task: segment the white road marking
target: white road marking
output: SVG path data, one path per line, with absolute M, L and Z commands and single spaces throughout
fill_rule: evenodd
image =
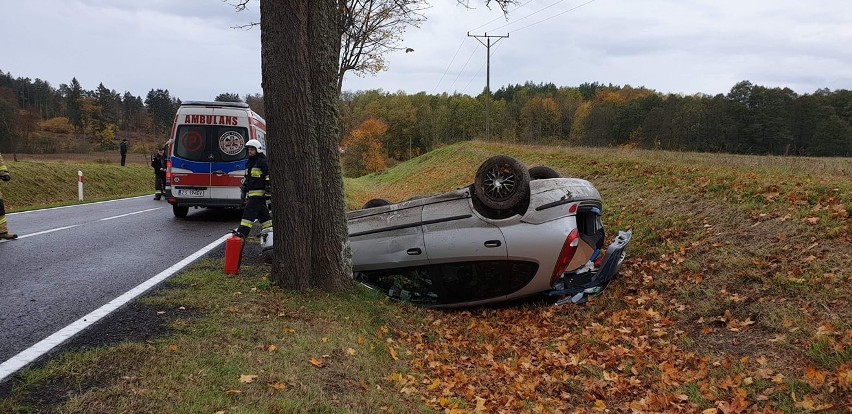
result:
M 232 234 L 226 234 L 189 256 L 92 312 L 79 319 L 25 350 L 12 357 L 0 365 L 0 382 L 46 353 L 117 309 L 141 295 L 150 289 L 179 271 L 207 253 L 225 241 Z
M 72 228 L 80 226 L 80 224 L 74 225 L 56 228 L 19 236 L 18 239 L 21 239 L 54 232 L 58 231 Z M 164 207 L 158 207 L 135 212 L 106 218 L 100 219 L 100 221 L 105 221 L 128 216 L 142 213 L 157 210 Z M 0 244 L 1 243 L 9 242 L 11 240 L 0 240 Z
M 115 219 L 119 218 L 133 215 L 151 211 L 162 209 L 164 207 L 155 207 L 157 208 L 153 208 L 139 211 L 120 215 L 115 216 L 111 217 L 105 218 L 100 219 L 100 221 L 106 221 Z
M 35 236 L 54 232 L 72 228 L 80 226 L 81 225 L 70 225 L 72 226 L 68 226 L 51 229 L 34 233 L 19 236 L 18 239 L 21 239 Z M 12 240 L 0 240 L 0 242 L 9 242 Z
M 66 226 L 38 232 L 19 236 L 19 239 L 35 236 L 54 232 L 72 228 L 80 226 L 81 225 L 73 225 L 69 226 Z
M 8 216 L 18 215 L 53 210 L 87 206 L 114 202 L 134 199 L 146 197 L 150 197 L 150 195 L 144 195 L 142 196 L 131 197 L 120 199 L 110 200 L 88 203 L 79 204 L 64 206 L 50 208 L 31 210 L 19 212 L 9 213 L 5 214 Z

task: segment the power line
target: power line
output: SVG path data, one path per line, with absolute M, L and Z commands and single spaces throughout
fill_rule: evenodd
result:
M 472 76 L 463 89 L 460 90 L 465 91 L 466 91 L 468 87 L 471 83 L 481 72 L 483 68 L 485 68 L 486 64 L 484 62 L 479 68 L 476 73 Z M 497 44 L 494 48 L 494 52 L 496 52 L 502 44 Z M 494 54 L 495 53 L 490 54 L 493 56 Z
M 487 69 L 486 82 L 486 99 L 485 114 L 486 126 L 485 130 L 486 134 L 486 140 L 490 139 L 490 100 L 491 95 L 490 88 L 490 66 L 491 48 L 492 44 L 491 39 L 495 37 L 496 41 L 494 42 L 495 46 L 501 40 L 509 37 L 509 35 L 489 35 L 486 33 L 482 35 L 472 35 L 468 32 L 468 37 L 473 37 L 486 47 L 486 65 Z M 484 43 L 480 38 L 487 39 Z
M 495 31 L 517 23 L 525 19 L 535 15 L 548 9 L 556 5 L 565 1 L 566 0 L 559 0 L 545 7 L 527 15 L 516 20 L 508 23 L 491 30 Z
M 465 39 L 463 38 L 458 47 L 456 51 L 444 72 L 436 85 L 433 89 L 432 94 L 434 94 L 447 73 L 463 45 Z
M 473 56 L 474 54 L 478 49 L 479 45 L 475 45 L 474 49 L 463 66 L 459 71 L 456 77 L 448 89 L 448 91 L 452 90 L 452 88 L 459 77 L 464 70 L 464 69 L 467 65 Z
M 468 32 L 474 31 L 479 29 L 489 24 L 502 18 L 506 19 L 506 15 L 504 14 L 503 16 L 499 16 L 479 26 L 469 30 Z M 530 0 L 520 5 L 514 9 L 515 11 L 532 2 L 534 0 Z
M 464 39 L 463 37 L 458 47 L 446 68 L 435 87 L 433 89 L 432 93 L 434 94 L 437 90 L 444 78 L 448 72 L 464 43 Z M 502 18 L 506 18 L 504 14 L 503 16 L 499 16 L 479 26 L 472 29 L 468 30 L 468 32 L 474 31 Z M 513 9 L 514 12 L 535 0 L 530 0 Z
M 551 16 L 539 21 L 523 27 L 519 29 L 513 30 L 512 33 L 522 30 L 535 25 L 546 21 L 579 8 L 594 2 L 595 0 L 591 0 L 579 5 L 564 11 Z

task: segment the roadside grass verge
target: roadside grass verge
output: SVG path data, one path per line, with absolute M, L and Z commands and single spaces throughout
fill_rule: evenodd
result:
M 7 213 L 36 209 L 78 204 L 78 171 L 84 171 L 84 203 L 149 194 L 154 194 L 153 169 L 146 165 L 136 164 L 128 164 L 125 168 L 115 164 L 102 163 L 91 161 L 22 161 L 14 162 L 7 159 L 6 163 L 13 180 L 0 184 Z
M 75 413 L 155 412 L 257 413 L 312 412 L 319 413 L 426 412 L 430 410 L 411 408 L 419 401 L 388 386 L 384 378 L 390 372 L 404 368 L 403 362 L 396 360 L 395 330 L 408 330 L 410 321 L 422 316 L 422 309 L 408 308 L 402 313 L 399 304 L 389 304 L 385 297 L 360 286 L 345 294 L 332 296 L 316 292 L 301 294 L 269 287 L 267 266 L 245 266 L 238 277 L 223 275 L 220 262 L 205 259 L 167 283 L 171 287 L 141 301 L 154 311 L 181 314 L 171 323 L 172 335 L 143 343 L 124 342 L 116 346 L 66 354 L 50 361 L 42 368 L 25 370 L 16 381 L 14 394 L 0 403 L 0 413 L 52 412 Z
M 852 204 L 851 159 L 812 160 L 628 150 L 530 146 L 469 142 L 440 148 L 381 173 L 345 180 L 346 207 L 354 210 L 373 197 L 397 201 L 469 185 L 479 164 L 491 154 L 515 155 L 529 167 L 545 164 L 568 176 L 591 180 L 604 198 L 604 221 L 610 240 L 617 230 L 633 228 L 634 234 L 621 274 L 604 293 L 584 306 L 546 307 L 530 304 L 439 312 L 392 303 L 360 287 L 345 295 L 298 294 L 268 287 L 266 266 L 251 267 L 236 279 L 221 275 L 221 261 L 204 261 L 168 283 L 173 287 L 145 300 L 150 306 L 170 312 L 183 307 L 195 315 L 171 324 L 175 335 L 148 343 L 125 343 L 117 347 L 67 355 L 22 375 L 10 397 L 0 403 L 0 412 L 27 412 L 26 404 L 55 388 L 69 397 L 49 407 L 60 412 L 429 412 L 553 412 L 580 411 L 651 412 L 836 411 L 852 405 L 852 305 L 852 228 L 849 217 Z

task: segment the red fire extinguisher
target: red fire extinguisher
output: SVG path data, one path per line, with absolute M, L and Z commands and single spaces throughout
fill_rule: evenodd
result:
M 235 235 L 226 240 L 225 245 L 224 272 L 225 274 L 234 275 L 238 274 L 242 255 L 242 251 L 244 244 L 243 238 Z

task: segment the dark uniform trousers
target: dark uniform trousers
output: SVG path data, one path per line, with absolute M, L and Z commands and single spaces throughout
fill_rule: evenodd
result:
M 261 223 L 262 229 L 266 229 L 272 227 L 272 219 L 267 207 L 266 198 L 265 196 L 249 196 L 246 203 L 240 225 L 237 232 L 243 237 L 247 237 L 251 230 L 255 220 L 257 220 Z

